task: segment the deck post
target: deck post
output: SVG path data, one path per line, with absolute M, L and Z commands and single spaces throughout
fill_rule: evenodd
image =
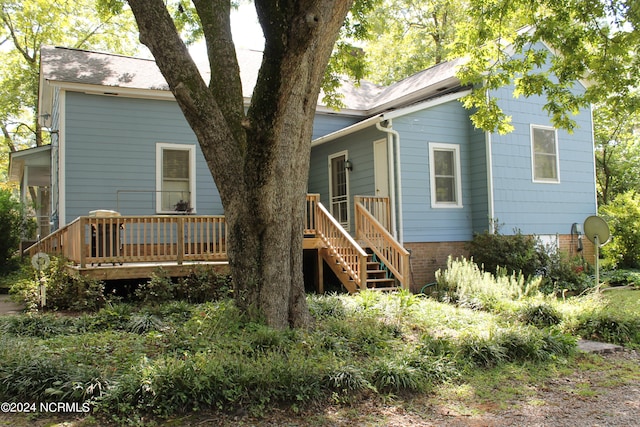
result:
M 87 245 L 85 244 L 86 240 L 86 235 L 87 217 L 80 217 L 80 226 L 79 241 L 73 243 L 78 244 L 80 252 L 79 257 L 80 268 L 86 268 L 86 253 Z M 73 235 L 71 238 L 73 239 Z
M 360 255 L 359 257 L 360 281 L 360 288 L 361 290 L 365 290 L 368 288 L 367 283 L 368 274 L 367 263 L 367 256 L 364 256 Z
M 180 216 L 177 222 L 177 264 L 182 265 L 184 257 L 185 248 L 184 231 L 184 217 Z

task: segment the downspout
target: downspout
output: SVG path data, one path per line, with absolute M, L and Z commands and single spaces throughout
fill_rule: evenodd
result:
M 392 219 L 397 208 L 397 216 L 393 221 L 394 233 L 394 237 L 396 237 L 401 245 L 404 245 L 403 228 L 402 197 L 401 168 L 400 155 L 400 136 L 398 132 L 392 129 L 392 119 L 386 120 L 387 126 L 382 126 L 380 122 L 376 123 L 376 128 L 379 130 L 388 134 L 391 140 L 394 150 L 393 161 L 391 162 L 392 170 L 390 174 L 391 180 L 393 181 L 391 187 L 391 194 L 393 198 L 391 202 L 393 207 L 392 212 Z M 394 136 L 395 138 L 395 144 L 393 144 Z
M 491 132 L 487 131 L 485 140 L 486 144 L 486 156 L 487 178 L 487 189 L 488 195 L 487 195 L 489 227 L 489 233 L 493 235 L 496 231 L 495 229 L 494 206 L 494 191 L 493 184 L 492 161 L 492 139 Z
M 492 134 L 490 131 L 486 131 L 486 156 L 487 176 L 488 208 L 489 232 L 493 235 L 496 231 L 495 227 L 494 196 L 493 176 L 492 169 Z M 485 94 L 488 103 L 490 100 L 490 94 L 487 88 Z

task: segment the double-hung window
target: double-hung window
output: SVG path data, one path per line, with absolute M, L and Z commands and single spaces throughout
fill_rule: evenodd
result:
M 531 130 L 532 160 L 533 182 L 559 183 L 559 159 L 558 152 L 557 133 L 555 129 L 551 127 L 532 125 Z
M 462 207 L 462 193 L 461 178 L 460 155 L 460 149 L 458 144 L 429 143 L 429 150 L 430 179 L 431 199 L 431 206 L 434 208 L 453 208 Z
M 191 212 L 195 210 L 195 145 L 159 143 L 156 146 L 156 210 L 160 213 Z

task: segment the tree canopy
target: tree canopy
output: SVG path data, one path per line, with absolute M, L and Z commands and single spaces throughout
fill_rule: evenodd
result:
M 514 96 L 544 95 L 547 99 L 546 109 L 556 127 L 572 130 L 575 124 L 571 116 L 581 108 L 594 104 L 608 103 L 630 113 L 638 109 L 638 89 L 640 81 L 640 33 L 638 29 L 640 18 L 640 4 L 634 0 L 573 1 L 561 2 L 554 0 L 531 1 L 525 0 L 459 0 L 448 2 L 437 0 L 387 0 L 369 16 L 373 36 L 364 46 L 373 80 L 386 84 L 400 79 L 439 62 L 442 58 L 467 57 L 469 62 L 458 72 L 463 84 L 473 85 L 475 91 L 465 99 L 465 106 L 474 110 L 473 119 L 476 126 L 485 130 L 507 132 L 511 130 L 508 117 L 499 108 L 497 100 L 490 96 L 493 90 L 515 82 Z M 578 80 L 588 86 L 585 94 L 575 90 Z M 550 50 L 530 48 L 545 44 Z
M 139 45 L 136 39 L 134 22 L 130 13 L 115 13 L 107 8 L 96 4 L 94 0 L 63 1 L 59 0 L 0 0 L 0 44 L 3 50 L 3 60 L 0 64 L 0 85 L 3 89 L 0 95 L 0 124 L 4 139 L 4 149 L 14 150 L 20 147 L 43 143 L 36 121 L 39 63 L 40 48 L 45 45 L 61 45 L 67 47 L 102 50 L 118 53 L 129 54 L 136 52 Z
M 618 107 L 630 111 L 637 109 L 638 103 L 636 88 L 640 87 L 640 30 L 640 5 L 636 0 L 568 1 L 544 0 L 532 2 L 527 0 L 469 0 L 469 7 L 466 11 L 468 20 L 458 24 L 458 36 L 453 48 L 454 55 L 469 57 L 469 61 L 460 74 L 463 83 L 476 85 L 489 90 L 504 86 L 514 80 L 516 96 L 544 95 L 547 99 L 545 108 L 555 126 L 572 130 L 575 124 L 570 115 L 593 103 L 615 101 Z M 476 90 L 466 101 L 466 105 L 477 110 L 473 117 L 476 126 L 487 130 L 510 131 L 509 118 L 498 108 L 497 103 L 482 90 Z M 577 81 L 585 82 L 587 89 L 583 94 L 573 90 Z M 540 43 L 548 45 L 550 50 L 528 49 Z M 547 62 L 551 63 L 549 69 L 542 67 Z

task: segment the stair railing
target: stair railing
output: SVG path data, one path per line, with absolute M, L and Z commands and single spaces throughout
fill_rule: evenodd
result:
M 316 204 L 315 226 L 316 232 L 323 241 L 331 250 L 336 260 L 353 280 L 359 289 L 366 290 L 367 266 L 367 254 L 349 234 L 328 211 L 319 201 Z
M 389 269 L 400 283 L 402 288 L 409 289 L 410 285 L 410 276 L 409 253 L 365 207 L 362 203 L 356 201 L 355 206 L 355 216 L 356 238 L 365 242 L 371 249 Z

